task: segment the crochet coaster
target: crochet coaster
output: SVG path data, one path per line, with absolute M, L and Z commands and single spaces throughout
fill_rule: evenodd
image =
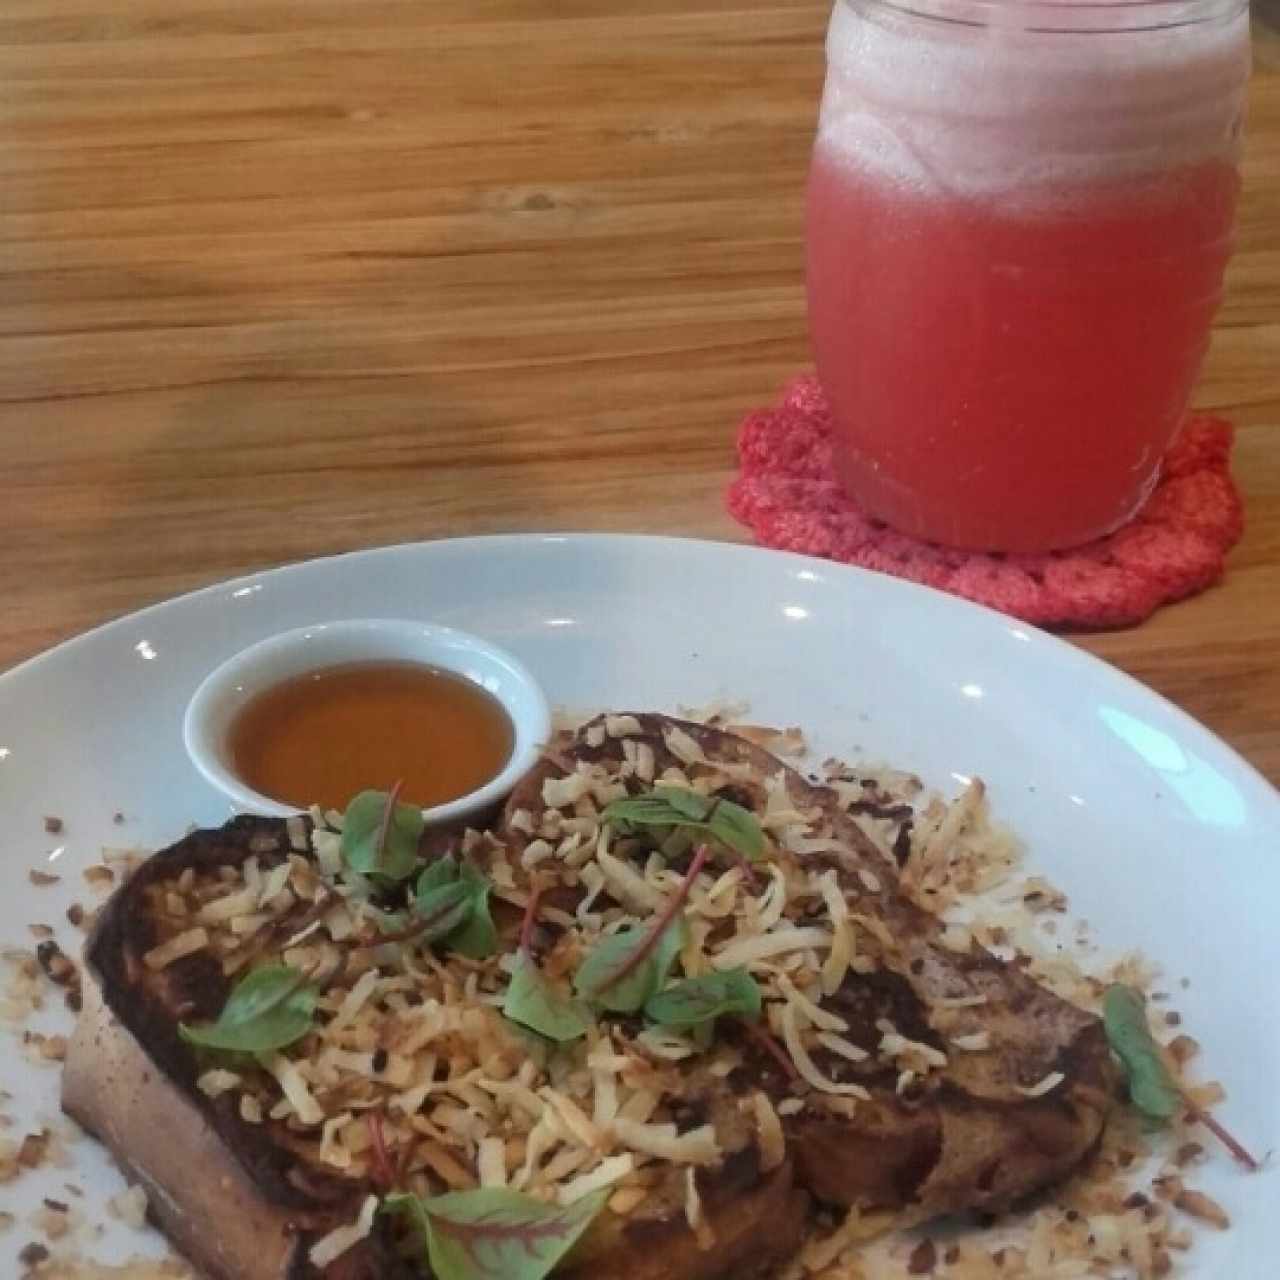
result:
M 727 508 L 763 545 L 838 560 L 942 589 L 1037 625 L 1085 628 L 1116 627 L 1140 622 L 1161 606 L 1205 589 L 1223 574 L 1225 556 L 1243 531 L 1242 501 L 1229 471 L 1234 429 L 1224 419 L 1192 416 L 1164 458 L 1160 480 L 1148 502 L 1130 522 L 1108 536 L 1072 550 L 1041 554 L 974 553 L 912 539 L 867 516 L 842 491 L 833 473 L 829 410 L 816 377 L 802 376 L 792 381 L 779 405 L 749 414 L 738 434 L 739 474 L 727 490 Z

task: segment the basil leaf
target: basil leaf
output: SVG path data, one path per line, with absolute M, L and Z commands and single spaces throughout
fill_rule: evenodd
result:
M 552 1205 L 502 1187 L 447 1193 L 425 1200 L 407 1193 L 390 1196 L 383 1201 L 385 1209 L 406 1214 L 424 1239 L 431 1273 L 439 1280 L 543 1280 L 569 1251 L 604 1206 L 609 1190 L 596 1191 L 567 1206 Z
M 473 895 L 468 885 L 455 881 L 417 895 L 413 908 L 420 921 L 420 930 L 414 934 L 414 941 L 422 945 L 428 945 L 448 937 L 468 923 L 473 909 Z
M 459 883 L 466 887 L 469 912 L 465 921 L 448 936 L 447 942 L 451 949 L 471 959 L 483 959 L 498 950 L 498 934 L 490 913 L 489 904 L 491 884 L 471 863 L 464 863 L 459 874 Z
M 270 965 L 253 970 L 238 982 L 231 992 L 217 1020 L 209 1025 L 193 1027 L 179 1023 L 179 1034 L 187 1043 L 215 1050 L 256 1053 L 281 1049 L 301 1039 L 311 1029 L 319 989 L 296 970 L 283 965 Z
M 629 927 L 605 938 L 590 951 L 575 974 L 574 985 L 577 995 L 592 1004 L 616 1013 L 633 1013 L 643 1008 L 647 1000 L 665 984 L 673 965 L 688 937 L 687 924 L 682 916 L 672 921 L 663 931 L 651 953 L 619 980 L 614 981 L 614 975 L 632 963 L 633 953 L 648 944 L 649 928 Z
M 706 833 L 721 844 L 749 859 L 757 859 L 764 853 L 766 846 L 764 833 L 753 813 L 732 801 L 703 796 L 688 789 L 660 784 L 647 794 L 613 801 L 603 810 L 602 820 L 634 827 L 674 827 Z
M 650 997 L 643 1008 L 646 1016 L 662 1026 L 674 1028 L 689 1028 L 711 1023 L 718 1017 L 731 1014 L 747 1017 L 753 1020 L 759 1017 L 761 1009 L 761 992 L 756 982 L 743 968 L 720 972 L 712 972 L 697 978 L 683 979 Z
M 1165 1063 L 1148 1025 L 1145 1000 L 1141 993 L 1128 986 L 1117 984 L 1108 988 L 1103 999 L 1103 1020 L 1108 1042 L 1124 1068 L 1127 1077 L 1130 1099 L 1136 1109 L 1150 1120 L 1163 1123 L 1173 1118 L 1183 1106 L 1181 1091 Z
M 393 802 L 393 793 L 370 791 L 360 792 L 348 805 L 344 818 L 340 850 L 348 866 L 363 875 L 381 875 L 393 880 L 403 880 L 412 874 L 418 864 L 418 844 L 425 826 L 421 808 L 396 802 L 388 820 L 387 805 Z
M 579 1003 L 560 990 L 545 976 L 527 953 L 521 952 L 516 963 L 501 1011 L 508 1019 L 559 1043 L 569 1042 L 586 1034 L 590 1023 Z

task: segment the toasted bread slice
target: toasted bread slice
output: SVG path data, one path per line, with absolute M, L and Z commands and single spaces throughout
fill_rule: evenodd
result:
M 374 1280 L 412 1275 L 394 1255 L 383 1226 L 319 1273 L 308 1263 L 308 1248 L 330 1231 L 356 1218 L 369 1184 L 336 1177 L 298 1163 L 273 1126 L 252 1125 L 241 1118 L 230 1097 L 210 1099 L 197 1088 L 198 1058 L 177 1034 L 180 1021 L 216 1017 L 232 984 L 211 954 L 199 951 L 157 972 L 143 961 L 165 934 L 154 905 L 188 870 L 206 875 L 256 857 L 266 868 L 281 864 L 291 849 L 284 821 L 241 817 L 218 831 L 198 831 L 147 861 L 105 906 L 86 946 L 83 1006 L 64 1066 L 62 1102 L 65 1111 L 108 1146 L 132 1180 L 144 1187 L 152 1214 L 175 1245 L 211 1280 L 294 1280 L 323 1274 L 324 1280 Z
M 179 1023 L 214 1019 L 235 982 L 213 949 L 205 946 L 157 968 L 148 958 L 198 921 L 174 919 L 171 898 L 222 875 L 231 880 L 251 861 L 262 878 L 291 860 L 313 864 L 309 823 L 240 817 L 220 830 L 198 831 L 147 861 L 107 904 L 86 947 L 85 1004 L 66 1060 L 63 1108 L 112 1150 L 130 1178 L 146 1188 L 153 1215 L 172 1241 L 210 1280 L 393 1280 L 427 1275 L 425 1263 L 406 1261 L 396 1246 L 393 1221 L 378 1217 L 369 1235 L 323 1267 L 313 1266 L 309 1252 L 319 1239 L 354 1220 L 369 1194 L 378 1191 L 366 1160 L 341 1173 L 319 1158 L 320 1144 L 283 1119 L 244 1119 L 234 1091 L 210 1098 L 197 1083 L 208 1066 L 178 1034 Z M 790 1160 L 764 1167 L 756 1135 L 735 1095 L 715 1078 L 691 1071 L 675 1084 L 683 1107 L 713 1127 L 724 1158 L 714 1167 L 698 1169 L 695 1183 L 702 1210 L 702 1232 L 694 1232 L 688 1220 L 686 1170 L 656 1168 L 644 1203 L 625 1215 L 602 1211 L 561 1269 L 561 1274 L 633 1280 L 704 1280 L 761 1273 L 795 1251 L 802 1230 L 807 1198 L 795 1188 Z M 282 945 L 320 917 L 302 901 L 258 936 L 254 962 L 278 960 Z M 499 924 L 509 936 L 516 915 L 498 911 Z
M 867 1055 L 859 1062 L 816 1048 L 811 1057 L 823 1073 L 837 1084 L 860 1084 L 868 1096 L 858 1100 L 795 1088 L 773 1058 L 744 1039 L 745 1075 L 777 1097 L 798 1096 L 805 1103 L 786 1120 L 788 1142 L 801 1184 L 823 1201 L 868 1208 L 901 1208 L 920 1218 L 963 1210 L 1000 1210 L 1071 1172 L 1096 1147 L 1105 1124 L 1116 1079 L 1101 1022 L 974 944 L 959 953 L 944 945 L 941 921 L 913 903 L 898 885 L 898 867 L 867 838 L 831 789 L 811 781 L 747 739 L 714 727 L 652 714 L 602 716 L 558 743 L 509 797 L 501 836 L 512 846 L 528 842 L 547 815 L 544 784 L 579 769 L 628 778 L 631 790 L 640 788 L 635 765 L 644 756 L 643 772 L 658 779 L 669 769 L 767 817 L 768 791 L 783 786 L 792 809 L 809 816 L 809 831 L 823 851 L 782 856 L 808 870 L 831 870 L 875 955 L 871 972 L 851 972 L 822 1005 L 847 1025 L 842 1037 Z M 945 1057 L 945 1064 L 904 1086 L 903 1072 L 880 1052 L 886 1028 Z

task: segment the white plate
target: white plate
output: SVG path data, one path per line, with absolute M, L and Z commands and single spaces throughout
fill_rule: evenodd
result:
M 1206 730 L 1139 684 L 1054 638 L 938 593 L 878 575 L 751 548 L 680 540 L 582 535 L 467 539 L 385 549 L 291 567 L 201 591 L 108 625 L 0 677 L 0 810 L 10 877 L 0 907 L 0 939 L 21 944 L 30 921 L 58 921 L 70 900 L 94 900 L 80 873 L 108 845 L 156 846 L 228 816 L 227 802 L 198 777 L 181 750 L 182 710 L 203 676 L 237 649 L 275 632 L 340 616 L 416 617 L 474 631 L 511 650 L 532 669 L 553 702 L 577 708 L 671 709 L 720 697 L 750 700 L 753 720 L 805 726 L 818 753 L 867 755 L 913 768 L 939 787 L 976 773 L 989 783 L 997 813 L 1020 830 L 1033 862 L 1070 893 L 1073 908 L 1109 946 L 1139 948 L 1163 963 L 1188 1027 L 1205 1046 L 1204 1066 L 1228 1086 L 1222 1118 L 1258 1153 L 1280 1146 L 1280 798 L 1269 784 Z M 1275 1274 L 1274 1213 L 1280 1190 L 1275 1166 L 1249 1177 L 1219 1154 L 1194 1181 L 1230 1207 L 1236 1227 L 1220 1236 L 1202 1232 L 1191 1275 L 1263 1280 Z M 95 1143 L 76 1144 L 74 1169 L 0 1188 L 2 1206 L 22 1214 L 68 1179 L 82 1185 L 96 1204 L 122 1184 Z M 27 1122 L 56 1113 L 57 1069 L 29 1067 L 11 1042 L 0 1084 L 18 1097 L 2 1108 Z M 139 1235 L 112 1227 L 92 1253 L 105 1259 L 139 1251 Z M 26 870 L 45 865 L 62 874 L 61 885 L 35 889 Z M 0 1253 L 17 1250 L 35 1233 L 18 1226 L 0 1242 Z M 46 836 L 43 816 L 62 816 L 64 832 Z M 50 1010 L 48 1027 L 67 1019 Z

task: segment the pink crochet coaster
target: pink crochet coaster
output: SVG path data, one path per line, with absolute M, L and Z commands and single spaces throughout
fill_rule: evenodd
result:
M 998 554 L 961 551 L 909 538 L 870 518 L 842 493 L 832 470 L 829 412 L 816 378 L 803 375 L 791 383 L 778 407 L 753 412 L 742 423 L 738 438 L 740 472 L 727 491 L 727 508 L 766 546 L 830 558 L 939 588 L 1041 626 L 1113 627 L 1140 622 L 1160 606 L 1205 589 L 1223 574 L 1225 555 L 1242 535 L 1242 503 L 1229 468 L 1234 431 L 1229 423 L 1209 416 L 1193 416 L 1166 455 L 1159 484 L 1147 504 L 1131 522 L 1104 538 L 1071 551 L 1043 554 Z

